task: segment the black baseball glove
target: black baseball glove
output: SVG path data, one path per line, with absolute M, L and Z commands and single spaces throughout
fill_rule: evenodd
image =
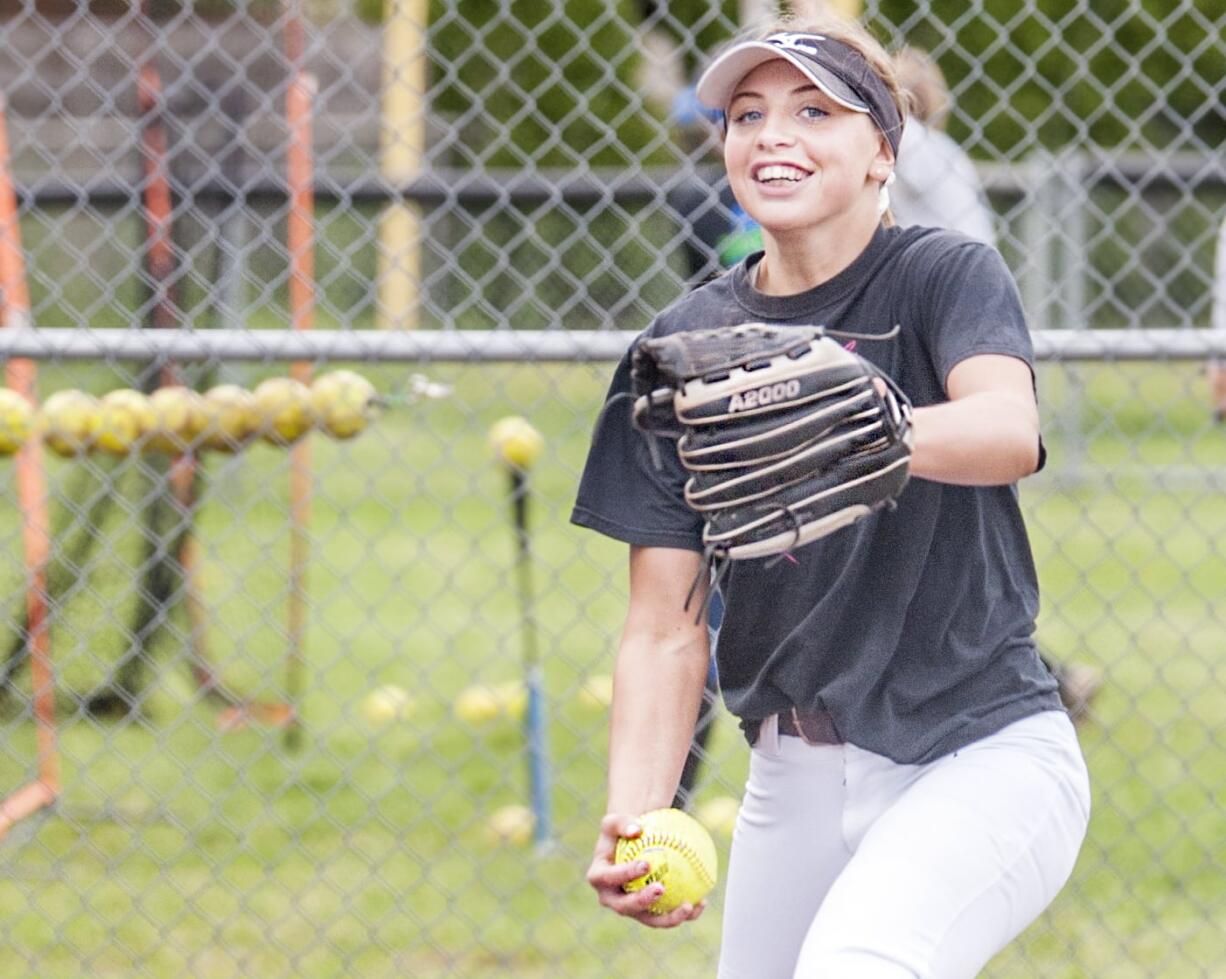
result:
M 750 325 L 679 333 L 639 342 L 632 355 L 635 426 L 652 437 L 676 438 L 679 460 L 691 474 L 684 489 L 687 503 L 702 515 L 708 562 L 779 555 L 827 535 L 895 501 L 908 481 L 911 448 L 909 400 L 893 381 L 860 356 L 844 348 L 822 328 Z

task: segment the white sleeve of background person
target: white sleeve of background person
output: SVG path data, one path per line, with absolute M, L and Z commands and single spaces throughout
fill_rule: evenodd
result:
M 992 216 L 981 181 L 973 163 L 957 143 L 944 133 L 931 129 L 911 117 L 906 123 L 898 155 L 895 184 L 891 191 L 891 209 L 898 225 L 904 227 L 915 225 L 951 229 L 993 245 L 996 239 Z

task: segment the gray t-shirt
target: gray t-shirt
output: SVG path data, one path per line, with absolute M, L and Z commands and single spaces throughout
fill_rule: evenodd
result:
M 1039 660 L 1032 634 L 1039 603 L 1036 575 L 1014 485 L 973 489 L 912 478 L 893 511 L 883 511 L 795 551 L 791 560 L 734 560 L 720 588 L 726 604 L 717 649 L 720 684 L 727 705 L 752 743 L 760 720 L 790 707 L 828 710 L 843 740 L 905 764 L 933 760 L 1039 711 L 1061 708 L 1054 681 Z M 835 278 L 799 296 L 766 296 L 752 288 L 751 271 L 760 254 L 684 297 L 654 320 L 645 335 L 751 322 L 820 326 L 877 335 L 901 327 L 893 340 L 855 341 L 854 349 L 895 378 L 917 407 L 946 401 L 945 382 L 954 365 L 975 354 L 1006 354 L 1032 363 L 1032 349 L 1016 287 L 997 251 L 958 233 L 922 228 L 880 229 L 862 255 Z M 598 422 L 571 521 L 630 544 L 701 550 L 701 522 L 681 496 L 686 475 L 669 443 L 663 443 L 664 470 L 654 469 L 644 436 L 631 426 L 625 398 L 609 406 Z M 609 396 L 629 389 L 628 356 L 617 368 Z

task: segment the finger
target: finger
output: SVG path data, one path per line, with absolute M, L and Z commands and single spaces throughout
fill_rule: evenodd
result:
M 634 838 L 640 835 L 642 831 L 635 818 L 615 813 L 609 813 L 602 818 L 600 826 L 601 837 L 605 837 L 615 840 L 619 838 Z
M 643 912 L 660 897 L 664 889 L 663 885 L 656 882 L 639 889 L 627 891 L 624 883 L 613 883 L 602 880 L 591 884 L 597 890 L 600 903 L 622 914 L 634 916 Z
M 647 912 L 637 918 L 640 923 L 648 927 L 665 929 L 677 927 L 695 919 L 702 911 L 696 911 L 695 905 L 687 903 L 665 914 L 657 915 Z
M 649 910 L 651 905 L 657 901 L 664 892 L 663 884 L 655 883 L 629 894 L 618 889 L 606 892 L 603 902 L 612 910 L 621 915 L 638 919 L 661 916 L 655 915 Z
M 669 928 L 693 921 L 701 917 L 707 907 L 707 901 L 703 899 L 695 904 L 685 903 L 673 910 L 663 915 L 652 915 L 649 911 L 638 919 L 642 923 L 650 927 Z
M 634 838 L 641 835 L 642 829 L 633 819 L 617 814 L 607 814 L 601 821 L 599 834 L 594 849 L 594 861 L 610 864 L 614 863 L 617 843 L 621 838 Z
M 607 888 L 620 891 L 629 883 L 646 875 L 649 871 L 649 865 L 644 862 L 635 862 L 623 864 L 612 864 L 597 858 L 589 867 L 586 878 L 589 884 L 598 890 Z

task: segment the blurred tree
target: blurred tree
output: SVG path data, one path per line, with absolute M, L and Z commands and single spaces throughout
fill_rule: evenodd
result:
M 1014 0 L 983 0 L 980 13 L 970 17 L 964 0 L 880 0 L 875 27 L 892 47 L 903 42 L 890 25 L 905 25 L 905 40 L 934 52 L 954 91 L 957 110 L 950 126 L 951 135 L 979 157 L 1019 158 L 1038 145 L 1050 150 L 1090 145 L 1123 149 L 1206 150 L 1226 141 L 1226 24 L 1221 0 L 1103 0 L 1072 6 L 1065 0 L 1032 0 L 1023 6 Z
M 671 35 L 683 57 L 687 77 L 695 75 L 699 68 L 716 49 L 734 34 L 738 22 L 740 0 L 637 0 L 644 25 L 657 28 Z
M 634 87 L 639 54 L 633 35 L 638 10 L 630 0 L 601 3 L 579 0 L 547 5 L 530 0 L 512 0 L 508 8 L 497 0 L 430 0 L 433 108 L 456 118 L 467 161 L 492 166 L 628 166 L 647 155 L 663 141 L 660 123 L 639 110 Z
M 676 39 L 688 70 L 730 35 L 735 23 L 737 0 L 683 0 L 666 4 L 642 0 L 572 0 L 547 4 L 529 0 L 430 0 L 432 108 L 455 118 L 461 134 L 460 152 L 470 163 L 491 166 L 624 166 L 645 162 L 667 163 L 665 123 L 641 107 L 636 81 L 641 59 L 635 33 L 644 26 L 661 28 Z M 378 22 L 384 15 L 384 0 L 356 0 L 355 9 L 365 19 Z

